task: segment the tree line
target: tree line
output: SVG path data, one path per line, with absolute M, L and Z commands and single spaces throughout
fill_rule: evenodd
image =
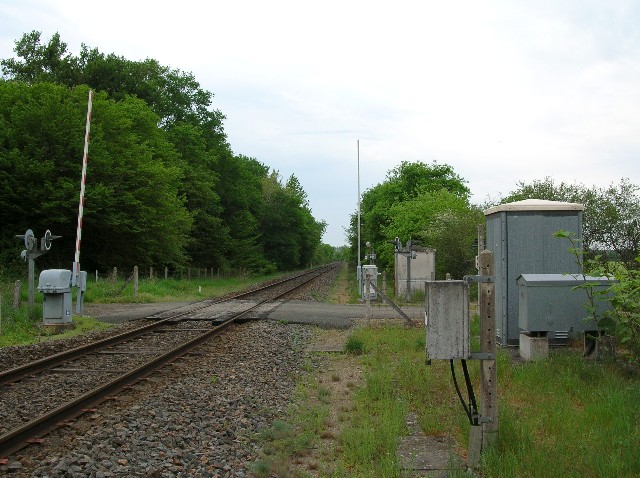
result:
M 286 178 L 256 159 L 232 152 L 223 128 L 224 114 L 212 107 L 213 93 L 202 89 L 192 74 L 161 65 L 155 60 L 133 61 L 83 45 L 78 56 L 72 55 L 57 33 L 44 43 L 35 30 L 14 43 L 16 58 L 3 59 L 0 86 L 0 261 L 5 267 L 17 261 L 21 246 L 15 235 L 31 227 L 39 238 L 48 229 L 63 237 L 55 242 L 50 252 L 38 260 L 40 266 L 70 268 L 75 244 L 83 142 L 89 88 L 95 91 L 93 107 L 83 226 L 81 262 L 86 270 L 153 265 L 176 269 L 192 264 L 223 269 L 240 268 L 263 272 L 301 268 L 314 262 L 331 260 L 335 252 L 320 242 L 327 224 L 313 217 L 304 189 L 295 175 Z
M 470 193 L 465 180 L 448 164 L 414 162 L 403 162 L 387 173 L 385 181 L 365 191 L 362 197 L 360 210 L 361 222 L 361 251 L 367 251 L 365 244 L 369 242 L 376 253 L 378 266 L 383 269 L 392 268 L 394 259 L 394 246 L 388 243 L 398 236 L 403 244 L 410 238 L 424 247 L 436 250 L 436 279 L 444 279 L 447 272 L 456 278 L 475 273 L 475 257 L 477 253 L 477 227 L 485 222 L 483 211 L 494 205 L 528 199 L 538 199 L 579 203 L 584 205 L 582 243 L 585 259 L 613 260 L 622 263 L 629 270 L 640 270 L 640 187 L 623 178 L 619 182 L 604 188 L 579 184 L 556 183 L 549 177 L 527 183 L 518 182 L 516 189 L 496 201 L 474 206 L 470 201 Z M 352 214 L 348 234 L 351 258 L 357 262 L 357 211 Z

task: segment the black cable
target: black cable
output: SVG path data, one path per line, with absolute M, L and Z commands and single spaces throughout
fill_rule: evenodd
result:
M 474 418 L 470 418 L 470 423 L 475 426 L 479 425 L 478 420 L 478 412 L 476 399 L 473 391 L 473 387 L 470 378 L 467 366 L 466 360 L 462 360 L 462 365 L 466 384 L 469 397 L 470 407 L 469 415 Z
M 451 358 L 450 363 L 451 371 L 454 384 L 457 394 L 465 412 L 468 417 L 470 423 L 473 424 L 473 421 L 471 412 L 468 408 L 460 391 L 457 381 L 455 373 L 454 364 L 454 360 Z

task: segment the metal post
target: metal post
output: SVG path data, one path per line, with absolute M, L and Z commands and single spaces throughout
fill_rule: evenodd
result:
M 411 289 L 411 241 L 410 239 L 407 243 L 407 301 L 411 301 L 412 294 Z
M 35 278 L 35 270 L 34 259 L 30 258 L 28 260 L 28 304 L 29 308 L 33 308 L 35 303 L 35 288 L 34 284 Z
M 365 286 L 366 308 L 367 310 L 366 315 L 368 320 L 370 321 L 371 315 L 371 304 L 370 297 L 371 281 L 371 277 L 368 271 L 365 275 Z
M 359 295 L 362 290 L 362 279 L 361 256 L 361 211 L 361 204 L 360 181 L 360 169 L 359 146 L 359 138 L 357 141 L 357 192 L 358 196 L 357 201 L 357 222 L 358 220 L 357 229 L 357 279 L 359 291 Z

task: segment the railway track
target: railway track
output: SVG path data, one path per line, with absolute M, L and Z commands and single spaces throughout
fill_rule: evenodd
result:
M 8 456 L 31 443 L 42 441 L 43 436 L 67 421 L 82 414 L 169 363 L 190 352 L 196 347 L 222 332 L 234 323 L 264 317 L 286 297 L 328 272 L 332 267 L 324 267 L 286 278 L 223 300 L 203 300 L 180 308 L 147 317 L 149 323 L 137 329 L 8 370 L 0 374 L 0 458 Z M 35 418 L 32 411 L 35 405 L 40 412 Z

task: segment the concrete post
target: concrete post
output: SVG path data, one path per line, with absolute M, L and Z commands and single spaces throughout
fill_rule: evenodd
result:
M 117 271 L 117 267 L 114 267 L 113 269 L 112 280 L 115 281 L 117 280 L 117 275 L 118 277 Z
M 138 296 L 139 287 L 138 266 L 134 266 L 133 277 L 133 292 L 134 298 Z
M 154 278 L 153 269 L 152 265 L 149 269 L 149 278 L 152 279 Z
M 165 272 L 164 277 L 166 281 L 168 278 L 168 267 L 165 267 Z

